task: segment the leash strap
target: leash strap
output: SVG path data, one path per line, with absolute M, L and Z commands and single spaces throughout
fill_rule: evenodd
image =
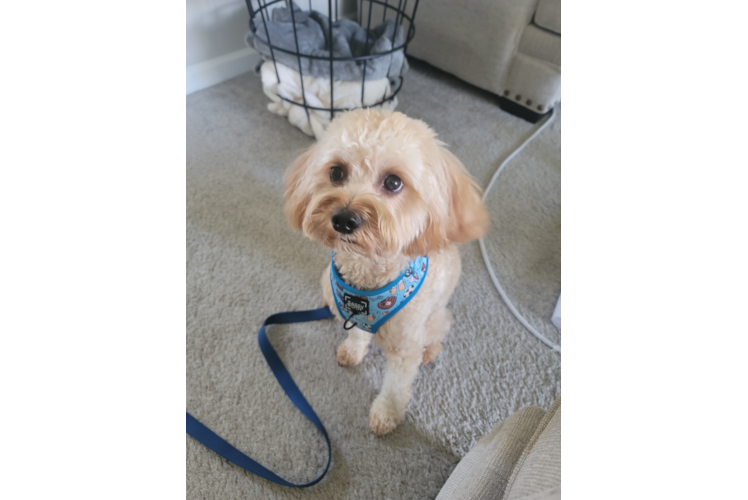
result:
M 265 330 L 266 326 L 277 324 L 286 324 L 313 321 L 330 318 L 334 315 L 326 306 L 319 309 L 279 313 L 269 316 L 262 325 L 258 333 L 258 339 L 261 350 L 271 370 L 288 397 L 301 412 L 314 424 L 324 437 L 328 447 L 328 459 L 324 470 L 318 478 L 306 484 L 293 484 L 281 478 L 252 459 L 231 445 L 187 412 L 186 416 L 187 428 L 187 433 L 220 456 L 254 474 L 273 482 L 286 486 L 303 488 L 311 486 L 319 482 L 326 474 L 329 468 L 331 460 L 331 444 L 325 428 L 311 407 L 298 388 L 269 341 Z

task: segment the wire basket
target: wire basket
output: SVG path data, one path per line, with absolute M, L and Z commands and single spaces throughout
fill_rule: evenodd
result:
M 341 0 L 327 0 L 327 17 L 312 5 L 321 6 L 325 0 L 307 0 L 309 11 L 304 11 L 292 0 L 246 0 L 250 16 L 248 37 L 254 38 L 254 46 L 262 55 L 265 63 L 261 63 L 264 93 L 273 101 L 267 106 L 271 111 L 289 117 L 289 121 L 308 134 L 319 138 L 337 113 L 364 107 L 379 107 L 394 110 L 408 67 L 406 56 L 407 47 L 415 35 L 414 19 L 417 12 L 419 0 L 402 0 L 358 0 L 357 23 L 339 14 Z

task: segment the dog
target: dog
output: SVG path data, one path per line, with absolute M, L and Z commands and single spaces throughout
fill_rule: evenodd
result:
M 285 215 L 291 227 L 332 250 L 337 272 L 347 285 L 359 290 L 375 290 L 412 271 L 408 264 L 420 256 L 428 257 L 428 275 L 423 275 L 422 286 L 396 314 L 391 314 L 375 334 L 353 326 L 337 351 L 337 362 L 343 366 L 355 366 L 365 357 L 371 341 L 381 347 L 387 359 L 387 369 L 381 390 L 370 408 L 369 429 L 381 436 L 391 431 L 403 420 L 412 392 L 411 386 L 420 366 L 436 360 L 453 319 L 446 306 L 461 274 L 461 263 L 456 244 L 468 242 L 483 236 L 489 224 L 488 214 L 479 194 L 480 190 L 463 165 L 445 146 L 425 123 L 398 112 L 358 109 L 338 116 L 318 143 L 305 152 L 290 165 L 284 177 Z M 325 269 L 321 280 L 324 302 L 342 322 L 347 320 L 335 306 L 336 297 L 331 282 L 331 264 Z

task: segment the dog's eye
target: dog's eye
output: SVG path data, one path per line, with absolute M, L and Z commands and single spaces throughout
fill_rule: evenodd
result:
M 394 175 L 389 175 L 384 181 L 384 188 L 391 192 L 397 192 L 401 190 L 403 185 L 401 179 Z
M 341 166 L 333 166 L 330 171 L 330 180 L 334 183 L 336 184 L 342 181 L 344 176 L 344 172 Z

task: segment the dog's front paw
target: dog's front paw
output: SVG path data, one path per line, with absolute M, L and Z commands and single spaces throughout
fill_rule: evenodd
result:
M 425 347 L 424 351 L 421 364 L 424 365 L 435 362 L 438 355 L 441 352 L 442 346 L 441 342 L 437 342 Z
M 381 436 L 386 434 L 395 429 L 402 420 L 405 413 L 397 409 L 395 405 L 390 402 L 380 394 L 374 401 L 370 410 L 370 428 L 376 435 Z
M 369 343 L 357 342 L 350 340 L 352 339 L 348 339 L 343 342 L 340 345 L 337 352 L 337 361 L 342 366 L 353 366 L 359 364 L 368 351 Z

